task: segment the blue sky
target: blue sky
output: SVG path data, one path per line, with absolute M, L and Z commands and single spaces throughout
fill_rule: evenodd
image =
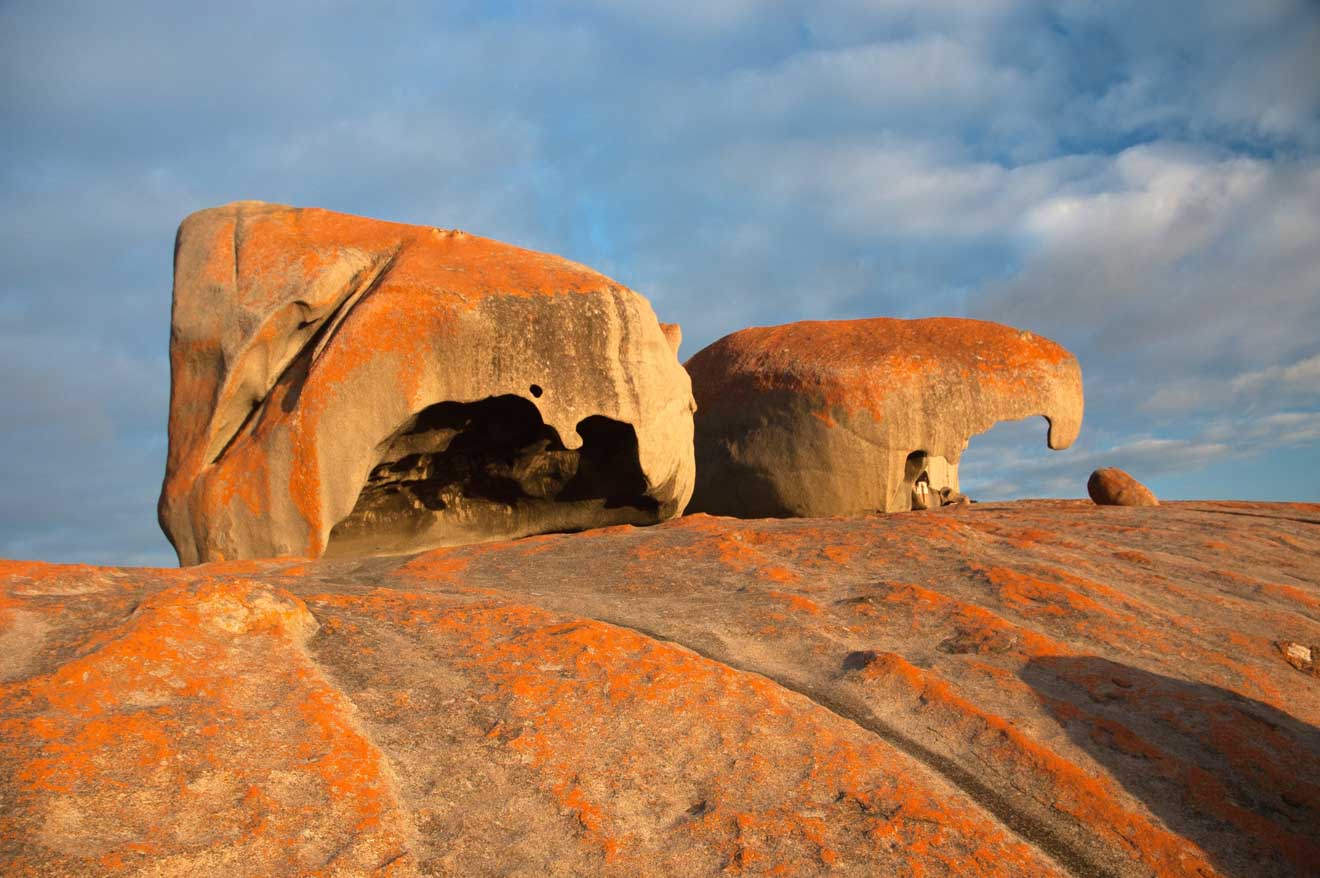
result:
M 972 497 L 1080 496 L 1094 466 L 1124 466 L 1165 497 L 1320 500 L 1320 6 L 1310 0 L 1114 2 L 983 0 L 432 3 L 389 2 L 86 3 L 0 2 L 0 252 L 5 268 L 0 284 L 0 556 L 108 563 L 173 563 L 153 513 L 164 461 L 172 236 L 180 218 L 197 209 L 247 197 L 467 230 L 589 263 L 649 297 L 662 317 L 685 325 L 683 356 L 740 327 L 810 318 L 957 315 L 999 320 L 1050 336 L 1076 352 L 1085 370 L 1088 410 L 1081 438 L 1070 452 L 1047 452 L 1042 421 L 1003 425 L 971 442 L 962 473 Z

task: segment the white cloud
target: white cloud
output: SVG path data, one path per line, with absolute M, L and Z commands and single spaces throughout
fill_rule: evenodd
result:
M 1313 343 L 1320 307 L 1320 160 L 1266 160 L 1213 154 L 1205 150 L 1159 144 L 1132 148 L 1114 157 L 1106 189 L 1089 195 L 1048 197 L 1027 213 L 1025 262 L 1020 272 L 989 293 L 977 310 L 1074 340 L 1093 362 L 1102 358 L 1120 366 L 1134 357 L 1153 368 L 1144 376 L 1156 393 L 1162 382 L 1174 382 L 1203 372 L 1214 362 L 1245 368 L 1303 354 Z
M 1320 441 L 1320 411 L 1283 411 L 1254 418 L 1214 420 L 1204 428 L 1203 435 L 1231 443 L 1245 450 L 1273 449 Z
M 989 112 L 991 103 L 1001 105 L 1008 96 L 1034 90 L 1034 85 L 1020 70 L 997 64 L 980 54 L 974 46 L 943 34 L 933 33 L 906 38 L 795 54 L 776 68 L 740 71 L 728 79 L 721 100 L 729 106 L 749 106 L 764 114 L 819 113 L 824 105 L 842 108 L 851 113 L 883 113 L 892 124 L 895 114 L 919 114 L 919 122 L 967 125 L 969 113 L 977 116 Z M 932 107 L 941 107 L 944 113 L 932 113 Z
M 886 0 L 880 3 L 873 0 L 835 0 L 829 3 L 804 3 L 804 18 L 811 33 L 827 43 L 845 43 L 873 39 L 880 34 L 918 30 L 969 35 L 992 32 L 1006 18 L 1027 12 L 1040 4 L 1032 0 Z
M 722 173 L 747 185 L 749 197 L 765 199 L 778 209 L 795 209 L 828 221 L 833 231 L 867 243 L 882 238 L 957 239 L 1012 236 L 1021 219 L 1047 198 L 1084 180 L 1098 163 L 1093 157 L 1068 157 L 1012 168 L 993 163 L 969 161 L 934 143 L 882 137 L 870 139 L 782 140 L 744 143 L 727 150 L 717 160 Z
M 785 14 L 792 8 L 793 3 L 770 0 L 675 0 L 665 3 L 655 3 L 648 0 L 568 0 L 559 4 L 563 8 L 587 10 L 633 26 L 640 25 L 680 34 L 716 35 L 725 33 L 734 28 L 746 26 L 759 18 Z
M 1227 405 L 1244 407 L 1248 412 L 1263 406 L 1274 408 L 1309 404 L 1320 407 L 1320 353 L 1289 364 L 1274 365 L 1241 373 L 1226 380 L 1194 377 L 1161 388 L 1141 407 L 1145 411 L 1161 414 L 1179 414 L 1204 409 L 1222 408 Z

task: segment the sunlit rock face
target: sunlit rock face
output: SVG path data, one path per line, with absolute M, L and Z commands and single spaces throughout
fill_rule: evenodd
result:
M 272 556 L 368 555 L 622 523 L 648 524 L 680 514 L 693 488 L 692 395 L 672 344 L 644 297 L 581 265 L 461 232 L 255 202 L 241 202 L 199 212 L 181 223 L 176 244 L 171 353 L 170 449 L 159 507 L 160 521 L 183 563 Z
M 697 484 L 689 511 L 744 517 L 815 516 L 903 510 L 959 499 L 957 464 L 971 437 L 1002 421 L 1040 415 L 1049 420 L 1048 447 L 1061 450 L 1075 441 L 1084 411 L 1081 372 L 1076 359 L 1060 345 L 1032 333 L 989 322 L 950 318 L 907 320 L 879 318 L 847 321 L 813 321 L 743 330 L 722 338 L 686 362 L 698 404 L 696 419 Z
M 0 562 L 0 874 L 19 876 L 634 876 L 755 875 L 960 878 L 1310 877 L 1320 853 L 1320 504 L 1168 502 L 1157 508 L 1100 507 L 1088 500 L 986 503 L 933 514 L 743 520 L 693 514 L 649 528 L 617 527 L 367 559 L 257 559 L 175 570 Z

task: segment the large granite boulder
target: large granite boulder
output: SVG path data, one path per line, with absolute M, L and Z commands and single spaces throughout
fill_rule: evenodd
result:
M 1083 413 L 1082 375 L 1076 359 L 1060 345 L 1034 334 L 991 322 L 951 318 L 909 320 L 879 318 L 847 321 L 812 321 L 736 331 L 697 353 L 687 363 L 698 405 L 696 420 L 697 485 L 688 511 L 743 517 L 817 516 L 905 510 L 959 500 L 957 463 L 970 438 L 1001 421 L 1040 415 L 1049 420 L 1048 445 L 1055 450 L 1068 447 L 1077 436 Z
M 653 523 L 681 513 L 693 485 L 691 385 L 646 299 L 582 265 L 464 233 L 257 202 L 241 202 L 195 213 L 181 224 L 176 245 L 171 354 L 170 448 L 158 515 L 182 562 L 273 556 L 365 555 L 620 523 Z

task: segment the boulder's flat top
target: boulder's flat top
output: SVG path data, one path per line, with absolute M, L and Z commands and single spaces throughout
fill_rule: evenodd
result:
M 1099 508 L 1085 501 L 1036 501 L 857 519 L 743 521 L 697 516 L 646 529 L 623 527 L 372 560 L 240 562 L 174 570 L 0 563 L 0 872 L 9 875 L 817 875 L 1307 875 L 1320 858 L 1320 505 L 1174 502 L 1158 508 Z
M 695 354 L 685 366 L 694 374 L 694 384 L 707 388 L 710 398 L 737 394 L 749 381 L 760 389 L 821 390 L 840 404 L 862 400 L 877 402 L 896 391 L 953 376 L 960 381 L 974 380 L 989 387 L 1005 387 L 1025 393 L 1034 385 L 1024 378 L 1041 370 L 1077 368 L 1069 351 L 1051 340 L 1001 324 L 965 318 L 938 317 L 910 320 L 891 318 L 797 322 L 776 326 L 747 328 L 724 337 Z

